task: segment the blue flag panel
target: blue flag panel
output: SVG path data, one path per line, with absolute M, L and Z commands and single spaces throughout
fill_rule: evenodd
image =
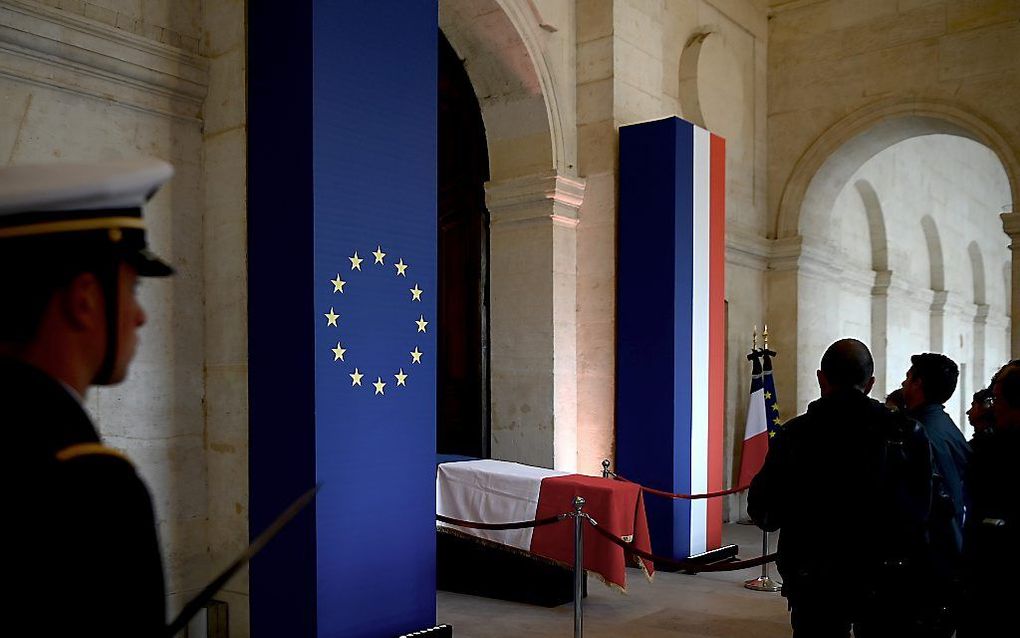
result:
M 437 9 L 435 1 L 346 3 L 313 2 L 303 21 L 280 18 L 294 33 L 269 32 L 272 10 L 252 4 L 249 48 L 271 47 L 275 52 L 310 42 L 308 60 L 295 60 L 293 69 L 278 69 L 276 96 L 261 95 L 282 110 L 293 111 L 291 100 L 303 106 L 293 120 L 275 120 L 276 132 L 252 126 L 250 136 L 287 137 L 278 130 L 294 130 L 302 141 L 284 139 L 284 151 L 271 159 L 292 181 L 254 182 L 250 187 L 251 206 L 267 192 L 300 190 L 301 207 L 282 205 L 252 221 L 251 235 L 261 237 L 261 252 L 250 254 L 252 300 L 263 283 L 255 277 L 277 269 L 289 275 L 276 280 L 287 303 L 271 309 L 277 326 L 251 316 L 252 376 L 266 396 L 252 394 L 252 528 L 269 513 L 261 498 L 273 492 L 272 482 L 296 483 L 294 476 L 323 482 L 312 520 L 302 534 L 252 566 L 252 636 L 393 636 L 435 624 L 435 514 L 436 130 Z M 284 557 L 312 561 L 311 577 Z M 312 611 L 313 621 L 292 617 Z M 252 156 L 252 166 L 270 159 Z M 252 76 L 270 72 L 252 67 Z M 293 446 L 296 453 L 276 454 Z M 293 235 L 292 242 L 272 241 Z

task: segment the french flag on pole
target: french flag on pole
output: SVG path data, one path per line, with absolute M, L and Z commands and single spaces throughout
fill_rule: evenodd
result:
M 750 388 L 750 398 L 745 426 L 745 430 L 738 485 L 748 485 L 763 466 L 768 450 L 769 440 L 761 360 L 762 352 L 755 350 L 747 356 L 752 362 L 752 374 Z
M 674 118 L 620 127 L 620 198 L 617 291 L 616 466 L 620 474 L 643 485 L 675 493 L 695 494 L 722 490 L 725 331 L 725 140 L 691 123 Z M 652 497 L 646 504 L 655 553 L 681 558 L 721 547 L 722 502 L 718 499 L 673 500 Z

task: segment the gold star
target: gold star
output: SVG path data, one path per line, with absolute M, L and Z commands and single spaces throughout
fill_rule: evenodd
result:
M 400 276 L 406 276 L 405 272 L 409 265 L 403 264 L 402 258 L 395 264 L 394 264 L 397 270 L 397 274 Z
M 779 411 L 778 404 L 773 403 L 772 405 L 772 409 L 776 412 L 778 413 Z
M 339 314 L 335 314 L 333 307 L 331 307 L 330 312 L 324 314 L 328 322 L 327 326 L 332 326 L 337 327 L 337 319 L 339 318 Z
M 341 344 L 338 340 L 336 348 L 333 348 L 332 351 L 335 356 L 334 361 L 341 360 L 339 361 L 344 361 L 344 355 L 347 349 L 342 348 Z
M 773 419 L 773 423 L 778 426 L 781 425 L 781 421 L 779 417 L 777 417 Z
M 387 253 L 382 252 L 381 246 L 377 246 L 377 250 L 372 253 L 375 258 L 375 264 L 382 264 L 384 263 L 383 259 Z
M 349 375 L 352 379 L 352 386 L 356 385 L 360 386 L 362 385 L 361 380 L 364 375 L 360 373 L 358 368 L 356 366 L 354 373 L 350 373 Z
M 418 328 L 417 332 L 426 332 L 426 327 L 429 322 L 425 321 L 423 315 L 420 315 L 420 319 L 415 321 Z
M 771 393 L 766 391 L 764 394 L 764 398 L 767 400 L 772 398 L 772 394 Z
M 412 357 L 412 363 L 416 363 L 421 364 L 421 357 L 423 353 L 419 350 L 417 345 L 414 350 L 410 353 Z
M 769 438 L 774 438 L 776 434 L 776 432 L 775 431 L 771 431 L 770 433 L 769 431 Z
M 412 301 L 421 301 L 421 295 L 423 291 L 419 288 L 417 284 L 415 284 L 414 288 L 410 289 L 412 296 Z
M 372 383 L 375 388 L 375 395 L 384 394 L 384 388 L 386 383 L 381 381 L 381 377 L 377 377 L 377 381 Z
M 338 273 L 335 280 L 330 280 L 334 287 L 333 293 L 338 292 L 343 293 L 343 288 L 347 282 L 343 281 L 339 273 Z
M 398 373 L 394 375 L 397 381 L 397 386 L 406 386 L 405 381 L 408 375 L 403 372 L 402 367 Z
M 357 270 L 361 271 L 361 263 L 363 259 L 358 257 L 357 250 L 352 257 L 347 258 L 351 261 L 352 266 L 352 270 Z

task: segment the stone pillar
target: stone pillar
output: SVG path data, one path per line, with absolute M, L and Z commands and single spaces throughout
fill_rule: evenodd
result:
M 1005 233 L 1010 237 L 1011 261 L 1012 265 L 1011 272 L 1010 330 L 1011 358 L 1020 357 L 1020 213 L 1014 212 L 1007 212 L 1000 215 Z
M 492 457 L 569 471 L 577 468 L 576 301 L 576 228 L 584 191 L 584 180 L 548 173 L 486 183 L 486 203 L 490 213 L 491 401 Z
M 975 390 L 984 387 L 987 382 L 986 373 L 986 338 L 987 326 L 990 309 L 989 304 L 975 304 L 975 310 L 973 320 L 973 354 L 972 385 Z M 961 401 L 969 406 L 969 397 L 961 396 Z
M 933 296 L 930 308 L 930 351 L 940 353 L 944 352 L 944 345 L 945 310 L 948 299 L 948 291 L 942 290 L 932 290 Z
M 871 292 L 871 341 L 870 345 L 874 361 L 875 388 L 878 388 L 883 397 L 890 391 L 887 385 L 888 357 L 887 347 L 889 315 L 889 291 L 892 281 L 892 272 L 888 270 L 874 271 L 874 282 Z

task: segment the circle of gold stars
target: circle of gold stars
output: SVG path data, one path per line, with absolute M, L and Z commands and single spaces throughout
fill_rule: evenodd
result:
M 370 382 L 370 377 L 364 381 L 374 387 L 374 396 L 385 396 L 385 391 L 388 384 L 383 378 L 394 377 L 393 388 L 406 387 L 410 374 L 400 367 L 393 374 L 377 375 L 375 382 Z M 334 362 L 346 363 L 345 356 L 350 348 L 343 345 L 342 339 L 337 339 L 335 347 L 331 348 Z M 330 306 L 328 313 L 323 313 L 327 323 L 327 328 L 334 327 L 341 330 L 341 317 L 335 310 L 335 306 Z M 335 278 L 330 280 L 333 294 L 346 294 L 345 287 L 349 282 L 343 279 L 343 275 L 337 271 Z M 357 250 L 347 258 L 350 263 L 350 272 L 362 272 L 362 264 L 368 260 L 360 256 Z M 387 254 L 383 250 L 381 245 L 377 245 L 376 249 L 370 252 L 373 258 L 371 265 L 385 267 Z M 424 354 L 416 344 L 413 350 L 409 351 L 409 371 L 416 365 L 421 365 Z M 356 366 L 352 373 L 347 373 L 351 380 L 351 387 L 365 387 L 361 380 L 367 375 Z M 401 257 L 392 265 L 395 269 L 394 276 L 407 278 L 410 265 L 405 263 Z M 419 313 L 419 318 L 413 322 L 416 326 L 414 334 L 427 333 L 429 322 L 423 313 Z M 409 290 L 411 303 L 421 302 L 424 291 L 416 281 Z

